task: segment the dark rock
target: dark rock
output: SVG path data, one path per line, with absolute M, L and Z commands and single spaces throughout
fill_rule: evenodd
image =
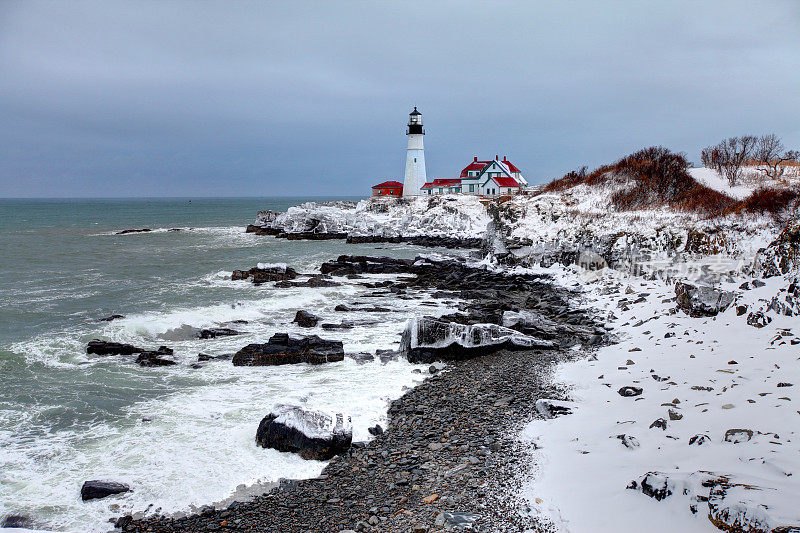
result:
M 689 445 L 697 445 L 699 446 L 711 442 L 711 438 L 704 434 L 696 434 L 689 439 Z
M 620 434 L 616 436 L 626 448 L 632 449 L 637 448 L 641 445 L 640 444 L 637 439 L 633 436 L 624 434 Z
M 654 420 L 649 427 L 650 429 L 655 428 L 666 430 L 667 428 L 667 423 L 666 419 L 662 418 L 657 418 L 659 419 Z
M 207 354 L 201 353 L 198 356 L 198 361 L 203 362 L 213 360 L 229 360 L 232 358 L 232 354 L 223 354 L 215 356 Z
M 5 528 L 30 528 L 32 522 L 29 517 L 24 515 L 14 514 L 10 514 L 5 517 L 0 524 L 0 527 Z
M 666 475 L 656 472 L 650 472 L 643 477 L 639 484 L 642 493 L 650 497 L 660 501 L 670 496 L 673 492 L 669 488 Z
M 299 326 L 307 328 L 314 327 L 316 326 L 320 319 L 319 317 L 313 314 L 303 310 L 298 310 L 293 321 L 293 322 L 298 324 Z
M 376 426 L 368 428 L 368 432 L 372 435 L 375 436 L 383 434 L 384 432 L 383 428 L 379 425 L 376 425 Z
M 127 484 L 116 482 L 93 480 L 91 481 L 86 481 L 81 488 L 81 496 L 83 501 L 104 498 L 111 495 L 125 493 L 131 490 Z
M 551 419 L 560 416 L 572 414 L 572 409 L 566 405 L 563 404 L 566 402 L 560 402 L 555 400 L 545 399 L 537 399 L 535 405 L 537 411 L 544 419 Z
M 295 270 L 291 268 L 285 268 L 278 266 L 263 268 L 254 267 L 247 271 L 241 270 L 233 270 L 231 280 L 244 280 L 249 279 L 256 285 L 261 284 L 266 282 L 291 280 L 296 278 L 297 274 Z
M 343 304 L 339 304 L 335 306 L 334 311 L 341 312 L 347 312 L 352 310 L 347 306 Z
M 107 317 L 99 319 L 99 321 L 108 322 L 115 320 L 124 318 L 124 315 L 118 314 L 114 314 Z
M 117 529 L 125 529 L 129 525 L 130 525 L 133 520 L 132 515 L 126 515 L 118 518 L 114 523 L 114 527 Z
M 145 351 L 140 353 L 136 361 L 141 367 L 149 367 L 170 366 L 177 365 L 176 361 L 169 359 L 165 359 L 163 355 L 173 355 L 174 351 L 166 346 L 162 346 L 156 351 Z
M 721 290 L 710 286 L 702 285 L 696 285 L 686 282 L 678 281 L 675 286 L 675 290 L 678 307 L 691 316 L 695 317 L 714 316 L 728 308 L 733 303 L 735 296 L 733 292 Z
M 374 361 L 374 355 L 367 353 L 357 353 L 355 354 L 348 354 L 348 358 L 349 357 L 354 360 L 358 363 L 361 364 Z
M 230 328 L 210 328 L 206 329 L 201 329 L 197 336 L 201 339 L 210 339 L 218 337 L 227 336 L 232 336 L 239 335 L 240 332 Z
M 352 432 L 349 417 L 346 421 L 342 414 L 331 415 L 314 411 L 305 411 L 298 407 L 286 406 L 278 406 L 261 421 L 256 436 L 256 443 L 262 447 L 276 449 L 280 451 L 298 453 L 303 459 L 327 460 L 346 451 L 352 443 Z
M 642 394 L 643 389 L 639 387 L 629 386 L 624 386 L 619 389 L 618 392 L 621 396 L 628 397 L 638 396 Z
M 123 235 L 133 233 L 141 233 L 150 232 L 153 230 L 151 229 L 147 228 L 144 228 L 140 229 L 127 229 L 119 231 L 114 234 L 119 235 Z
M 766 315 L 762 311 L 758 311 L 750 313 L 747 318 L 747 324 L 757 328 L 761 328 L 769 324 L 772 320 L 772 318 Z
M 754 434 L 752 430 L 748 429 L 728 429 L 725 433 L 723 441 L 727 442 L 734 443 L 746 442 L 751 440 Z
M 277 333 L 265 344 L 251 344 L 238 351 L 233 357 L 233 366 L 264 366 L 302 363 L 319 364 L 344 360 L 343 342 L 325 340 L 315 335 L 298 338 L 289 337 L 288 333 Z
M 747 309 L 748 309 L 746 305 L 739 305 L 737 306 L 736 307 L 736 316 L 740 316 L 744 315 L 747 311 Z
M 350 323 L 341 322 L 343 323 L 323 323 L 320 325 L 322 329 L 327 330 L 341 330 L 351 329 L 355 326 Z
M 102 355 L 130 355 L 143 352 L 144 349 L 128 344 L 93 339 L 88 344 L 86 350 L 87 354 Z

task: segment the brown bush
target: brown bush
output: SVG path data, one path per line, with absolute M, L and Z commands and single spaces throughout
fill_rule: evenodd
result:
M 789 209 L 797 206 L 800 195 L 796 190 L 788 189 L 778 189 L 761 187 L 752 193 L 737 205 L 734 211 L 741 212 L 777 215 Z
M 580 184 L 597 185 L 621 177 L 629 179 L 633 182 L 629 188 L 615 192 L 611 198 L 612 205 L 619 210 L 632 210 L 668 206 L 682 210 L 700 213 L 709 216 L 714 216 L 734 207 L 737 202 L 728 196 L 700 184 L 687 173 L 688 163 L 684 154 L 671 152 L 668 148 L 658 146 L 642 149 L 619 160 L 613 164 L 601 166 L 590 173 L 586 173 L 586 167 L 571 172 L 559 179 L 554 180 L 545 187 L 545 192 L 561 191 Z

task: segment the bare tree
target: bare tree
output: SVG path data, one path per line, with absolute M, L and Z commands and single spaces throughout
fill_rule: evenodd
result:
M 758 139 L 758 137 L 748 135 L 740 137 L 732 137 L 724 140 L 714 146 L 708 147 L 703 150 L 702 155 L 704 165 L 714 169 L 726 178 L 731 187 L 736 185 L 742 173 L 741 169 L 745 162 L 752 159 Z
M 800 155 L 797 151 L 791 150 L 787 151 L 778 137 L 774 134 L 767 134 L 760 137 L 757 144 L 754 155 L 758 165 L 758 169 L 763 172 L 766 177 L 773 180 L 781 178 L 785 171 L 784 162 L 797 160 Z

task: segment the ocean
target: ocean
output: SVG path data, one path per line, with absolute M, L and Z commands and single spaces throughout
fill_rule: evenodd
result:
M 198 354 L 229 354 L 252 342 L 265 342 L 274 332 L 309 333 L 291 323 L 297 309 L 306 309 L 332 321 L 344 318 L 332 308 L 369 292 L 354 281 L 338 287 L 282 289 L 229 280 L 232 269 L 248 269 L 260 262 L 285 263 L 300 272 L 314 272 L 322 262 L 346 253 L 411 257 L 432 250 L 398 244 L 347 244 L 342 241 L 291 241 L 244 233 L 259 209 L 286 210 L 290 205 L 321 198 L 186 199 L 0 200 L 0 520 L 11 513 L 28 516 L 37 527 L 68 531 L 108 531 L 112 517 L 139 512 L 183 513 L 263 490 L 281 479 L 317 476 L 325 464 L 255 446 L 257 424 L 275 404 L 285 403 L 342 412 L 352 417 L 355 441 L 370 439 L 366 428 L 384 422 L 389 401 L 422 379 L 415 366 L 404 361 L 357 363 L 352 359 L 320 366 L 234 367 L 229 360 L 210 361 L 194 369 Z M 343 340 L 347 354 L 396 347 L 406 319 L 419 311 L 418 303 L 401 300 L 368 298 L 369 302 L 391 307 L 392 313 L 350 313 L 345 317 L 363 324 L 350 330 L 314 334 Z M 86 343 L 96 337 L 154 349 L 162 344 L 174 348 L 177 367 L 142 368 L 134 363 L 135 356 L 87 356 Z M 83 503 L 79 497 L 82 483 L 95 478 L 130 483 L 132 493 Z M 194 328 L 219 326 L 237 328 L 241 335 L 207 340 L 196 338 Z M 152 228 L 150 233 L 114 234 L 127 228 Z M 105 323 L 98 319 L 120 313 L 124 318 Z M 439 312 L 436 307 L 424 307 L 427 314 Z

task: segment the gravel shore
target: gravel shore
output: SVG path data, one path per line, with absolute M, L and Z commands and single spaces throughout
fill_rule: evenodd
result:
M 550 531 L 547 525 L 537 524 L 525 515 L 514 495 L 530 460 L 516 438 L 522 426 L 536 416 L 535 401 L 541 398 L 564 399 L 563 393 L 553 389 L 548 379 L 555 363 L 574 353 L 566 347 L 577 341 L 570 327 L 593 327 L 590 317 L 567 307 L 568 296 L 540 279 L 506 278 L 498 274 L 484 274 L 479 292 L 473 271 L 450 264 L 417 271 L 416 284 L 444 290 L 459 290 L 468 303 L 460 310 L 478 321 L 504 310 L 533 309 L 566 325 L 556 340 L 564 347 L 555 350 L 503 351 L 451 363 L 441 372 L 431 369 L 431 377 L 390 405 L 388 427 L 370 443 L 355 445 L 346 455 L 334 458 L 319 478 L 284 482 L 277 488 L 248 502 L 236 502 L 224 510 L 207 509 L 199 515 L 179 518 L 152 517 L 136 522 L 125 516 L 116 524 L 125 531 L 266 531 L 311 532 L 374 531 L 422 533 L 444 531 L 469 525 L 476 531 Z M 439 267 L 441 276 L 433 275 Z

